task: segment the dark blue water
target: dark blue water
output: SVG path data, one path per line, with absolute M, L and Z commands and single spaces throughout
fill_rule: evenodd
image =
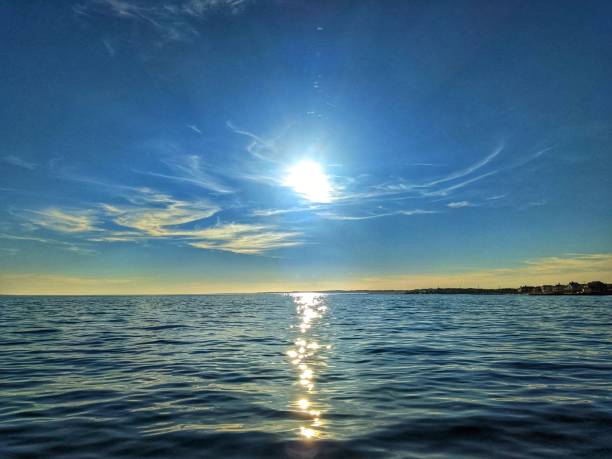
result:
M 612 457 L 612 297 L 572 297 L 359 295 L 249 295 L 241 296 L 150 297 L 0 297 L 0 458 L 303 458 Z

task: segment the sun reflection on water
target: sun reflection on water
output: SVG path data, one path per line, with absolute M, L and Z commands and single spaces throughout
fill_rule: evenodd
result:
M 306 439 L 322 437 L 321 427 L 323 426 L 321 405 L 317 403 L 315 385 L 316 377 L 315 372 L 317 365 L 321 363 L 320 350 L 330 350 L 332 345 L 322 345 L 311 335 L 313 325 L 324 316 L 327 310 L 323 295 L 312 293 L 300 293 L 291 295 L 296 306 L 296 310 L 299 322 L 295 327 L 299 331 L 293 347 L 289 349 L 286 353 L 291 362 L 295 366 L 298 377 L 297 383 L 299 398 L 292 404 L 292 408 L 308 419 L 308 424 L 300 427 L 299 435 Z

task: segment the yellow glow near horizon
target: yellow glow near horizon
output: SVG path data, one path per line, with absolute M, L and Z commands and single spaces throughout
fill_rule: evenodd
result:
M 401 273 L 389 274 L 373 273 L 347 277 L 340 273 L 298 281 L 286 271 L 261 272 L 261 278 L 244 281 L 230 273 L 227 278 L 222 278 L 212 281 L 204 281 L 200 279 L 185 279 L 175 276 L 127 276 L 116 274 L 105 277 L 81 275 L 65 272 L 0 272 L 0 294 L 23 295 L 143 295 L 238 293 L 294 291 L 310 292 L 295 297 L 301 306 L 307 306 L 321 314 L 325 314 L 325 306 L 321 304 L 314 308 L 318 295 L 311 290 L 365 290 L 404 289 L 469 286 L 479 286 L 483 288 L 516 287 L 523 285 L 566 284 L 571 281 L 601 280 L 609 283 L 612 279 L 612 253 L 577 254 L 560 257 L 543 257 L 527 260 L 516 266 L 499 265 L 493 269 L 433 272 L 429 273 Z M 310 327 L 311 312 L 307 312 L 308 319 L 294 326 L 305 331 Z M 296 352 L 299 347 L 307 347 L 307 342 L 296 343 Z
M 310 160 L 303 160 L 290 168 L 283 184 L 289 187 L 306 199 L 312 202 L 325 203 L 331 202 L 332 198 L 332 187 L 327 176 L 317 162 Z

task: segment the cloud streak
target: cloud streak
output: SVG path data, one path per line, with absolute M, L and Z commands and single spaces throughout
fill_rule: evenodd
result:
M 349 221 L 369 220 L 384 217 L 399 215 L 409 216 L 420 215 L 435 214 L 440 212 L 433 210 L 413 209 L 411 210 L 400 210 L 388 212 L 367 214 L 365 215 L 350 215 L 340 214 L 333 212 L 321 212 L 317 214 L 324 218 L 332 220 Z
M 296 239 L 302 234 L 297 232 L 275 231 L 272 227 L 268 226 L 241 224 L 226 224 L 195 232 L 190 235 L 199 239 L 198 241 L 190 243 L 193 247 L 228 251 L 236 253 L 245 254 L 258 255 L 270 250 L 275 249 L 291 247 L 302 245 L 302 242 Z
M 302 233 L 295 231 L 279 230 L 275 225 L 264 225 L 253 223 L 216 223 L 212 225 L 206 221 L 220 212 L 221 208 L 205 200 L 193 201 L 182 200 L 148 188 L 139 188 L 126 195 L 126 204 L 110 204 L 104 203 L 85 209 L 65 209 L 51 208 L 39 210 L 32 210 L 24 213 L 28 222 L 36 228 L 41 228 L 59 233 L 82 236 L 83 240 L 90 243 L 109 242 L 141 242 L 153 240 L 167 240 L 202 249 L 226 251 L 242 254 L 261 255 L 272 250 L 302 245 Z M 6 236 L 11 239 L 29 240 L 44 243 L 56 243 L 51 240 L 33 236 Z M 66 243 L 70 250 L 77 250 L 76 245 Z
M 56 208 L 49 208 L 42 210 L 35 211 L 33 210 L 25 211 L 28 220 L 31 224 L 58 232 L 67 233 L 80 233 L 98 231 L 98 228 L 95 227 L 95 220 L 91 213 L 86 211 L 61 210 Z
M 239 14 L 246 8 L 250 0 L 169 0 L 161 4 L 139 0 L 88 0 L 77 4 L 72 8 L 76 15 L 80 17 L 101 16 L 114 17 L 143 24 L 159 34 L 163 42 L 176 41 L 188 41 L 199 34 L 198 28 L 203 19 L 216 12 L 226 12 L 232 14 Z
M 454 208 L 458 208 L 469 207 L 473 205 L 468 201 L 458 201 L 456 202 L 451 202 L 447 204 L 447 207 Z
M 0 160 L 10 165 L 30 170 L 35 170 L 39 165 L 36 163 L 25 160 L 15 155 L 8 155 L 6 156 L 0 157 Z
M 34 236 L 27 236 L 10 234 L 0 233 L 0 239 L 13 240 L 18 241 L 22 241 L 35 242 L 47 245 L 54 245 L 66 250 L 77 253 L 82 254 L 93 254 L 98 252 L 90 248 L 80 245 L 68 242 L 53 239 Z
M 447 176 L 430 182 L 423 185 L 422 186 L 427 188 L 443 183 L 461 178 L 466 176 L 480 169 L 486 165 L 499 155 L 502 150 L 503 150 L 503 146 L 500 146 L 487 156 L 474 164 L 465 169 L 455 172 Z
M 242 223 L 220 223 L 202 228 L 192 225 L 216 214 L 221 209 L 204 204 L 196 204 L 175 200 L 168 197 L 161 208 L 146 207 L 121 209 L 114 207 L 110 209 L 106 208 L 114 223 L 129 230 L 112 232 L 105 240 L 110 241 L 136 241 L 146 239 L 166 239 L 182 241 L 193 247 L 204 249 L 211 249 L 244 254 L 254 254 L 259 255 L 274 249 L 297 246 L 302 243 L 296 239 L 301 234 L 297 232 L 277 231 L 274 226 Z
M 247 152 L 254 157 L 261 160 L 277 163 L 278 162 L 275 157 L 277 154 L 275 145 L 273 139 L 272 141 L 268 141 L 253 133 L 235 126 L 231 121 L 227 121 L 226 124 L 229 129 L 235 133 L 247 137 L 250 141 L 246 147 Z
M 152 172 L 148 172 L 134 171 L 156 177 L 177 181 L 194 185 L 204 189 L 223 194 L 232 193 L 236 190 L 222 183 L 220 179 L 213 177 L 211 174 L 204 172 L 201 162 L 201 158 L 196 155 L 188 155 L 162 160 L 166 166 L 175 172 L 174 175 Z

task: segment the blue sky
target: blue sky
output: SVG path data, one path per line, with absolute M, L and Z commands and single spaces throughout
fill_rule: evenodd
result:
M 1 6 L 0 137 L 0 293 L 179 293 L 330 288 L 404 288 L 443 285 L 490 286 L 600 278 L 612 282 L 612 154 L 612 115 L 609 2 L 431 2 L 187 0 L 86 0 L 78 1 L 8 1 Z

